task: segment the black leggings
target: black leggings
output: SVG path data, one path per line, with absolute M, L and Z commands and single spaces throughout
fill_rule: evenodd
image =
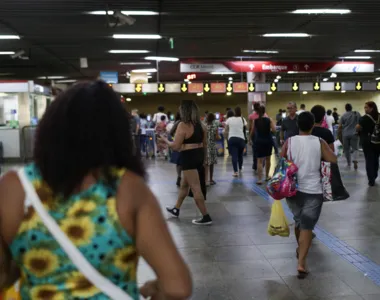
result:
M 374 183 L 378 176 L 379 164 L 380 149 L 380 145 L 371 143 L 370 141 L 363 141 L 363 150 L 366 162 L 366 167 L 367 175 L 369 183 Z

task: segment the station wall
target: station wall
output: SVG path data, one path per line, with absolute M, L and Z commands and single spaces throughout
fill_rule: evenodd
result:
M 171 94 L 156 94 L 154 95 L 130 95 L 131 101 L 126 104 L 128 110 L 136 108 L 141 112 L 150 113 L 152 114 L 156 112 L 159 105 L 163 105 L 166 111 L 176 112 L 181 101 L 185 99 L 192 99 L 199 105 L 202 116 L 206 110 L 214 112 L 219 112 L 223 113 L 227 107 L 233 108 L 237 106 L 241 106 L 244 116 L 248 113 L 247 94 L 234 94 L 230 96 L 214 94 L 207 94 L 201 97 L 191 94 L 187 95 Z M 346 103 L 352 104 L 353 108 L 363 114 L 365 102 L 370 101 L 376 102 L 380 108 L 380 92 L 352 92 L 342 93 L 332 92 L 330 93 L 309 93 L 305 95 L 301 94 L 281 93 L 276 93 L 272 95 L 267 95 L 267 111 L 270 116 L 274 117 L 280 108 L 285 109 L 288 102 L 292 101 L 296 102 L 298 106 L 302 103 L 306 105 L 307 110 L 311 109 L 314 105 L 319 104 L 325 106 L 326 109 L 338 108 L 338 112 L 342 115 L 345 111 L 344 107 Z

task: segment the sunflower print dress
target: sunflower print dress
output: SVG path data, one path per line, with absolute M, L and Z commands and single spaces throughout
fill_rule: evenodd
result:
M 63 231 L 78 248 L 91 264 L 103 275 L 130 295 L 132 299 L 139 299 L 139 294 L 136 277 L 138 258 L 134 241 L 123 228 L 120 223 L 116 209 L 116 189 L 111 187 L 101 180 L 86 190 L 63 201 L 54 198 L 50 189 L 43 181 L 36 166 L 32 164 L 25 167 L 25 172 L 35 188 L 46 209 Z M 80 273 L 42 222 L 33 207 L 29 206 L 17 234 L 10 247 L 13 258 L 21 268 L 21 293 L 22 299 L 41 299 L 48 300 L 84 299 L 95 300 L 109 298 L 94 286 Z M 121 170 L 114 170 L 118 182 L 125 171 Z

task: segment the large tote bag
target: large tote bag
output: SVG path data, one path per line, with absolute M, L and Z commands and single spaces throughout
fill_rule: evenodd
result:
M 345 187 L 343 183 L 339 169 L 338 164 L 331 163 L 322 161 L 321 164 L 322 181 L 323 195 L 325 201 L 339 201 L 348 199 L 350 196 Z

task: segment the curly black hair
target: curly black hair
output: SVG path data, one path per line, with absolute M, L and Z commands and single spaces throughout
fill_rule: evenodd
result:
M 116 93 L 103 81 L 78 83 L 60 94 L 49 106 L 37 128 L 34 152 L 34 160 L 37 167 L 40 171 L 43 179 L 49 186 L 55 195 L 61 195 L 68 198 L 82 182 L 85 176 L 92 174 L 98 178 L 100 173 L 111 186 L 116 183 L 111 174 L 111 168 L 125 168 L 145 178 L 145 171 L 142 163 L 134 149 L 130 125 L 130 118 Z

